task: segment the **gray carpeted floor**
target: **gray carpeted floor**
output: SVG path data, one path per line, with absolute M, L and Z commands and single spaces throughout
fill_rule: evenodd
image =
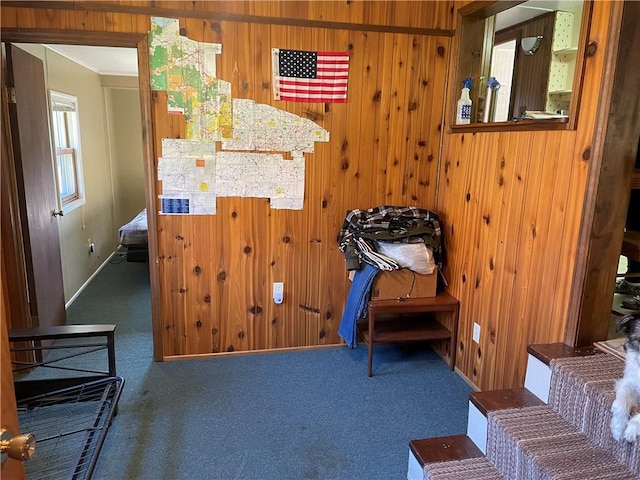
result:
M 343 348 L 218 357 L 209 359 L 156 363 L 152 361 L 148 264 L 120 262 L 108 264 L 67 311 L 68 323 L 116 323 L 116 352 L 118 372 L 126 381 L 117 416 L 108 434 L 93 479 L 245 479 L 249 480 L 324 479 L 406 479 L 409 439 L 465 433 L 470 387 L 425 345 L 378 346 L 374 359 L 375 376 L 368 379 L 366 372 L 366 346 L 352 349 Z

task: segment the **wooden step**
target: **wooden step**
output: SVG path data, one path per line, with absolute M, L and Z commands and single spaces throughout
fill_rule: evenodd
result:
M 527 352 L 548 366 L 553 359 L 571 357 L 592 355 L 602 353 L 601 351 L 592 346 L 578 347 L 572 347 L 563 343 L 559 342 L 558 343 L 542 344 L 532 344 L 527 347 Z
M 469 437 L 465 435 L 455 435 L 453 436 L 447 436 L 413 440 L 409 441 L 410 450 L 422 468 L 428 463 L 458 460 L 483 456 L 483 454 Z
M 540 405 L 545 403 L 524 387 L 509 389 L 474 392 L 469 395 L 470 402 L 486 417 L 488 412 L 496 410 L 511 408 L 517 408 Z

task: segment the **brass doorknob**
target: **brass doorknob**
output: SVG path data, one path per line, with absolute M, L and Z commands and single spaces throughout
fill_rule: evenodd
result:
M 30 433 L 13 436 L 9 430 L 2 429 L 0 433 L 0 452 L 4 456 L 5 454 L 12 459 L 23 461 L 30 459 L 33 455 L 35 451 L 36 440 L 33 434 Z

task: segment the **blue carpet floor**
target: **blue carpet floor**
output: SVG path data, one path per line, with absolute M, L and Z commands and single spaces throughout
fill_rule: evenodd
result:
M 116 352 L 118 373 L 126 380 L 119 408 L 97 463 L 93 479 L 152 479 L 156 480 L 235 479 L 258 480 L 317 479 L 406 479 L 409 439 L 465 433 L 466 427 L 469 387 L 440 357 L 424 345 L 376 347 L 373 378 L 366 377 L 366 347 L 329 349 L 217 357 L 209 359 L 153 363 L 152 352 L 148 264 L 123 262 L 108 264 L 67 311 L 68 323 L 116 323 Z

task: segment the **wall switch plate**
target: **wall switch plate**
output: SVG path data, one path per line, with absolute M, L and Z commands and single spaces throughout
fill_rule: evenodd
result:
M 480 335 L 481 329 L 480 325 L 475 322 L 474 321 L 473 332 L 473 336 L 472 338 L 475 343 L 479 343 L 480 339 Z
M 275 304 L 282 304 L 284 299 L 284 283 L 282 282 L 274 282 L 273 285 L 273 299 Z

